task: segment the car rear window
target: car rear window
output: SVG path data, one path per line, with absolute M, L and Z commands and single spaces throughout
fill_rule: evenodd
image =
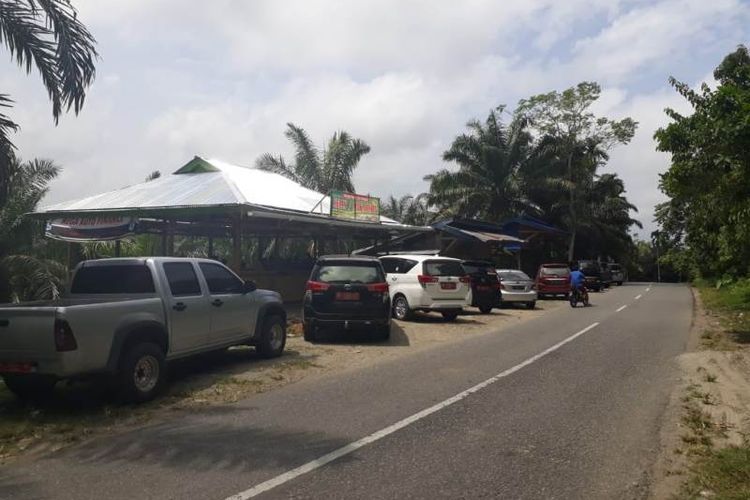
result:
M 494 267 L 488 264 L 472 262 L 465 262 L 461 265 L 467 274 L 475 275 L 480 274 L 494 274 L 495 272 Z
M 580 270 L 585 274 L 599 274 L 601 271 L 599 266 L 595 263 L 581 263 L 580 266 Z
M 616 272 L 621 270 L 621 266 L 618 264 L 612 264 L 609 266 L 611 271 L 615 271 Z
M 567 267 L 549 267 L 543 266 L 542 269 L 542 275 L 564 276 L 568 276 L 570 272 Z
M 120 264 L 118 265 L 98 265 L 80 268 L 76 273 L 71 286 L 71 294 L 142 294 L 155 292 L 154 283 L 150 269 L 144 264 Z
M 513 281 L 530 281 L 529 276 L 524 273 L 520 271 L 509 271 L 505 272 L 498 273 L 502 280 Z
M 364 284 L 385 282 L 385 280 L 380 266 L 374 263 L 362 262 L 364 263 L 326 263 L 318 264 L 313 271 L 312 280 L 327 283 L 364 283 Z
M 423 262 L 423 268 L 424 274 L 431 276 L 462 276 L 466 274 L 465 270 L 459 261 L 441 260 L 431 260 Z

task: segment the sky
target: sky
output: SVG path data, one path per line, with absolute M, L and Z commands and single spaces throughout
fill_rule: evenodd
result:
M 750 2 L 741 0 L 522 0 L 378 0 L 211 0 L 125 0 L 119 1 L 73 0 L 81 18 L 98 41 L 97 76 L 80 115 L 68 114 L 55 127 L 46 94 L 37 74 L 25 75 L 9 58 L 0 68 L 0 88 L 17 102 L 9 113 L 22 129 L 13 137 L 22 158 L 51 158 L 64 168 L 44 203 L 75 199 L 140 182 L 154 169 L 168 175 L 196 155 L 252 167 L 259 155 L 269 152 L 289 157 L 292 149 L 283 134 L 288 121 L 303 127 L 321 147 L 336 130 L 345 130 L 370 144 L 372 151 L 362 159 L 353 177 L 358 192 L 379 196 L 416 194 L 429 189 L 422 177 L 446 166 L 440 156 L 471 119 L 484 119 L 491 108 L 504 104 L 512 111 L 520 98 L 597 80 L 604 90 L 593 111 L 616 120 L 628 116 L 640 123 L 632 143 L 613 149 L 607 171 L 615 171 L 625 180 L 628 197 L 638 208 L 644 238 L 654 229 L 653 206 L 664 199 L 658 189 L 659 174 L 669 167 L 669 156 L 655 151 L 654 131 L 667 123 L 664 107 L 690 112 L 683 99 L 668 84 L 669 75 L 693 85 L 712 81 L 712 72 L 724 56 L 750 39 Z

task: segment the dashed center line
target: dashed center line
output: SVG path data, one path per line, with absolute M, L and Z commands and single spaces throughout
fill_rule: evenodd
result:
M 635 299 L 636 300 L 637 300 L 641 299 L 642 295 L 640 294 L 636 296 Z
M 616 310 L 616 312 L 620 312 L 627 308 L 628 306 L 626 305 L 624 305 L 622 306 Z
M 247 490 L 227 498 L 226 500 L 247 500 L 324 466 L 365 446 L 377 441 L 426 417 L 456 403 L 494 383 L 516 372 L 555 351 L 596 327 L 600 324 L 596 322 L 541 352 L 514 366 L 454 396 L 399 421 L 391 425 L 333 451 L 318 458 L 254 486 Z

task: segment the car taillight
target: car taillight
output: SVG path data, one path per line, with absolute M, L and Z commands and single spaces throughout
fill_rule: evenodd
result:
M 54 339 L 57 352 L 72 351 L 77 349 L 77 342 L 67 321 L 62 319 L 56 319 L 54 325 Z
M 418 275 L 418 280 L 420 284 L 424 285 L 430 283 L 436 283 L 438 282 L 438 278 L 434 276 L 424 275 Z
M 382 282 L 384 283 L 380 283 L 368 284 L 367 287 L 368 291 L 378 293 L 387 293 L 389 289 L 389 287 L 388 283 Z
M 459 278 L 459 281 L 462 283 L 471 283 L 471 277 L 469 276 L 463 276 Z
M 321 282 L 312 281 L 308 281 L 306 285 L 306 291 L 314 292 L 322 292 L 326 291 L 330 288 L 330 284 Z

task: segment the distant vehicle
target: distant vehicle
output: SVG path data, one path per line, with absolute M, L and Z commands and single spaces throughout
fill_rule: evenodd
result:
M 502 304 L 523 304 L 530 309 L 535 309 L 537 297 L 537 292 L 534 288 L 534 282 L 530 277 L 520 270 L 500 269 L 496 271 L 501 283 Z
M 88 376 L 112 375 L 117 379 L 123 398 L 134 403 L 152 399 L 166 383 L 166 361 L 242 344 L 253 345 L 261 356 L 269 358 L 282 355 L 286 340 L 286 315 L 279 293 L 257 289 L 253 282 L 245 282 L 222 264 L 211 259 L 159 258 L 106 259 L 82 262 L 76 268 L 67 297 L 55 301 L 33 302 L 0 306 L 0 371 L 8 388 L 20 397 L 37 396 L 51 391 L 58 380 Z
M 604 288 L 604 284 L 602 280 L 602 272 L 600 264 L 596 261 L 592 260 L 582 260 L 578 262 L 578 268 L 585 276 L 585 284 L 587 289 L 599 292 Z
M 464 307 L 470 304 L 471 298 L 470 278 L 466 275 L 460 260 L 432 255 L 400 254 L 383 256 L 380 260 L 387 275 L 392 301 L 393 316 L 400 320 L 409 319 L 414 311 L 439 311 L 447 321 L 455 320 Z
M 570 270 L 567 264 L 559 263 L 549 263 L 540 265 L 536 277 L 536 288 L 539 299 L 542 299 L 551 296 L 561 295 L 567 297 L 570 291 Z
M 610 288 L 612 281 L 612 277 L 609 265 L 610 264 L 605 262 L 599 264 L 601 272 L 600 274 L 603 287 L 606 288 Z
M 370 329 L 377 340 L 386 340 L 390 338 L 391 320 L 391 303 L 389 289 L 381 263 L 377 258 L 361 256 L 327 256 L 317 259 L 307 283 L 303 306 L 303 327 L 305 341 L 315 341 L 320 328 L 330 327 L 348 330 L 355 327 L 365 327 Z
M 499 307 L 501 303 L 500 281 L 494 267 L 491 263 L 484 261 L 474 261 L 466 260 L 462 262 L 464 270 L 471 280 L 472 301 L 471 306 L 478 307 L 483 314 L 489 314 L 493 307 Z
M 616 263 L 609 264 L 609 269 L 611 273 L 611 278 L 612 282 L 618 284 L 616 285 L 621 286 L 626 280 L 625 272 L 621 265 Z

